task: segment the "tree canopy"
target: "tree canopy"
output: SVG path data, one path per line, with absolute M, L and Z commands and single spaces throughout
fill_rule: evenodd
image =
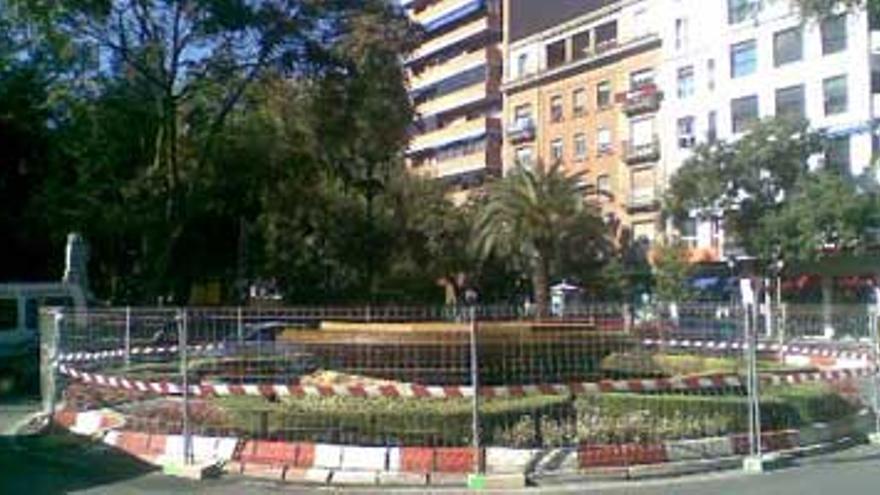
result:
M 872 204 L 876 204 L 876 196 L 872 193 L 861 191 L 847 171 L 832 169 L 830 163 L 823 166 L 821 155 L 829 143 L 822 134 L 809 129 L 806 123 L 780 119 L 768 119 L 757 124 L 746 134 L 734 141 L 701 144 L 671 179 L 667 199 L 667 211 L 680 218 L 695 212 L 701 215 L 719 215 L 723 217 L 726 233 L 741 245 L 749 255 L 769 260 L 780 248 L 788 259 L 811 259 L 818 254 L 824 238 L 835 233 L 853 242 L 875 220 L 871 212 Z

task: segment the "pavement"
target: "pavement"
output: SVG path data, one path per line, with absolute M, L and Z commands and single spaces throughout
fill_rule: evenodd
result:
M 199 482 L 168 477 L 140 461 L 114 452 L 105 446 L 63 433 L 29 436 L 10 436 L 8 429 L 40 408 L 37 399 L 0 400 L 0 432 L 7 432 L 0 435 L 0 493 L 67 494 L 128 494 L 137 495 L 177 493 L 209 494 L 213 495 L 339 493 L 364 494 L 393 492 L 389 488 L 375 489 L 304 487 L 231 476 Z M 864 445 L 818 457 L 798 459 L 794 465 L 778 471 L 757 475 L 747 475 L 739 471 L 733 471 L 681 478 L 623 482 L 599 482 L 575 483 L 528 490 L 519 493 L 562 493 L 628 495 L 693 494 L 810 495 L 841 493 L 849 495 L 874 494 L 880 492 L 880 447 Z M 400 493 L 463 493 L 462 489 L 450 491 L 433 488 L 400 490 Z M 518 492 L 506 489 L 505 494 Z

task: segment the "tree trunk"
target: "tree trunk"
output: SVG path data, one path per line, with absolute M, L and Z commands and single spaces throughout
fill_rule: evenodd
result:
M 538 256 L 534 260 L 532 270 L 532 278 L 533 292 L 537 319 L 542 319 L 546 317 L 548 313 L 549 303 L 549 277 L 547 264 L 543 257 Z

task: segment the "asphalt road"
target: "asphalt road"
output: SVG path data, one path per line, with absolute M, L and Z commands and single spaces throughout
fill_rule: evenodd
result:
M 0 437 L 0 493 L 63 494 L 113 494 L 122 493 L 135 495 L 183 493 L 230 495 L 332 492 L 337 493 L 390 493 L 389 489 L 376 490 L 354 489 L 346 490 L 300 487 L 234 477 L 198 482 L 166 477 L 151 467 L 131 458 L 113 452 L 107 448 L 64 434 L 16 437 L 9 435 L 7 429 L 38 408 L 38 403 L 34 398 L 0 402 L 0 431 L 8 433 Z M 694 494 L 809 495 L 845 494 L 854 495 L 880 493 L 880 447 L 860 446 L 840 453 L 801 460 L 792 467 L 761 475 L 746 475 L 739 472 L 728 472 L 671 480 L 595 483 L 550 487 L 523 493 L 565 493 L 627 495 Z M 407 490 L 402 493 L 425 493 L 425 490 Z M 450 493 L 433 489 L 431 493 Z

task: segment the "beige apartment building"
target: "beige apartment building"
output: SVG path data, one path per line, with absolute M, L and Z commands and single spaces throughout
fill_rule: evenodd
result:
M 505 132 L 503 154 L 504 168 L 544 166 L 559 163 L 568 171 L 582 173 L 585 193 L 600 206 L 607 220 L 618 228 L 619 238 L 652 241 L 661 229 L 659 214 L 661 203 L 660 187 L 664 181 L 660 161 L 662 153 L 657 135 L 658 114 L 663 96 L 653 80 L 660 61 L 660 38 L 652 27 L 650 7 L 648 0 L 584 0 L 580 2 L 536 2 L 529 0 L 505 0 L 505 38 L 504 111 Z
M 480 187 L 488 177 L 501 175 L 502 105 L 500 86 L 502 74 L 502 13 L 500 0 L 401 0 L 400 4 L 412 19 L 423 27 L 426 37 L 405 63 L 410 77 L 409 88 L 417 116 L 407 154 L 407 161 L 412 172 L 440 180 L 447 184 L 454 199 L 459 203 L 465 199 L 469 191 Z

